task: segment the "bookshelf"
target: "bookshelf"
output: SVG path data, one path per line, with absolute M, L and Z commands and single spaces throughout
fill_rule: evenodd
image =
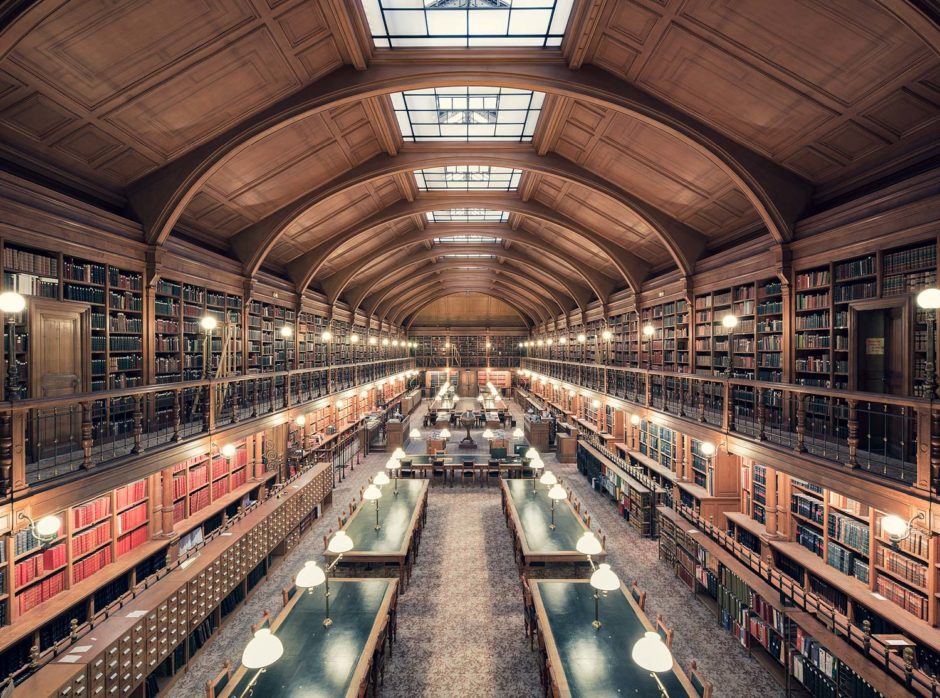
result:
M 293 326 L 295 319 L 295 311 L 279 306 L 253 300 L 248 305 L 247 326 L 247 368 L 249 372 L 262 373 L 283 371 L 288 369 L 288 358 L 293 361 L 293 355 L 288 356 L 287 343 L 280 333 L 280 328 L 286 324 Z M 305 350 L 309 353 L 309 343 Z
M 616 366 L 637 367 L 639 363 L 638 344 L 638 322 L 636 313 L 631 311 L 612 316 L 609 320 L 608 327 L 612 334 L 610 364 Z
M 781 283 L 773 278 L 696 295 L 694 309 L 694 350 L 695 372 L 702 375 L 721 375 L 728 367 L 729 348 L 733 361 L 731 375 L 736 378 L 783 381 L 783 299 Z M 731 332 L 722 325 L 722 320 L 728 313 L 738 317 L 738 326 Z
M 650 324 L 656 329 L 651 339 L 643 338 L 643 357 L 652 369 L 686 373 L 690 370 L 689 326 L 689 307 L 685 298 L 644 308 L 641 313 L 641 327 Z

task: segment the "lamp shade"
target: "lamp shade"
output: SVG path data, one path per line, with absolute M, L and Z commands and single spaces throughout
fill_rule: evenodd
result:
M 517 427 L 513 430 L 512 435 L 512 437 L 518 439 L 524 438 L 524 432 L 522 428 L 518 427 Z
M 62 522 L 60 518 L 54 515 L 47 515 L 37 520 L 33 526 L 33 533 L 38 539 L 47 541 L 57 537 L 62 526 Z
M 483 394 L 482 393 L 478 395 L 477 400 L 480 402 L 484 402 L 485 398 Z
M 722 324 L 726 329 L 731 329 L 735 328 L 738 324 L 738 319 L 735 315 L 731 314 L 726 314 L 722 319 Z
M 602 547 L 600 542 L 592 531 L 587 531 L 579 538 L 576 544 L 576 550 L 580 553 L 586 555 L 599 555 L 602 551 Z
M 451 432 L 446 428 L 440 432 L 440 437 L 444 439 L 449 439 L 451 436 Z
M 611 569 L 609 564 L 601 563 L 593 573 L 590 579 L 590 583 L 592 587 L 600 591 L 614 591 L 620 587 L 620 582 L 618 577 Z
M 526 458 L 531 459 L 539 458 L 539 452 L 533 447 L 531 447 L 526 451 L 525 456 Z
M 386 463 L 385 468 L 388 470 L 397 470 L 401 468 L 401 464 L 399 460 L 393 456 Z
M 242 664 L 248 669 L 262 669 L 275 663 L 283 655 L 283 646 L 280 640 L 272 634 L 269 628 L 262 628 L 255 632 L 253 639 L 246 646 L 242 656 Z
M 0 294 L 0 311 L 6 314 L 13 314 L 21 312 L 25 309 L 26 301 L 23 295 L 13 291 L 7 291 Z
M 290 338 L 293 334 L 293 330 L 289 325 L 285 325 L 280 328 L 280 333 L 282 337 L 286 338 Z
M 702 455 L 706 457 L 710 457 L 714 455 L 716 451 L 716 448 L 714 444 L 706 441 L 707 442 L 701 442 L 699 451 Z
M 420 430 L 416 427 L 415 427 L 411 429 L 409 433 L 409 437 L 413 439 L 420 439 L 422 435 Z
M 906 521 L 897 515 L 886 515 L 880 521 L 881 529 L 889 538 L 897 540 L 901 538 L 907 533 L 908 525 Z
M 306 423 L 306 417 L 303 415 L 298 415 L 295 419 L 294 421 L 296 425 L 301 427 L 305 425 Z
M 375 501 L 381 498 L 381 491 L 377 485 L 373 483 L 368 486 L 365 490 L 363 494 L 363 499 L 367 501 Z
M 354 546 L 353 540 L 350 537 L 344 530 L 339 530 L 330 538 L 327 549 L 330 553 L 339 554 L 350 551 Z
M 548 493 L 549 498 L 555 500 L 562 500 L 567 499 L 567 492 L 564 487 L 560 484 L 556 482 L 551 488 Z
M 633 426 L 636 426 L 640 424 L 641 420 L 639 416 L 634 414 L 630 416 L 630 421 Z
M 529 463 L 529 467 L 534 470 L 540 470 L 544 468 L 544 463 L 539 456 L 535 458 L 530 460 Z
M 557 477 L 550 471 L 546 470 L 540 478 L 539 480 L 540 484 L 552 486 L 557 484 Z
M 229 443 L 222 446 L 220 451 L 223 457 L 230 459 L 235 456 L 237 450 L 234 444 Z
M 918 306 L 924 309 L 935 309 L 940 308 L 940 289 L 934 288 L 930 288 L 920 292 L 915 299 Z M 2 309 L 2 302 L 3 296 L 8 294 L 0 294 L 0 309 Z
M 215 317 L 206 315 L 208 316 L 201 317 L 200 324 L 203 330 L 207 331 L 211 331 L 216 329 L 218 323 Z
M 483 431 L 482 436 L 482 438 L 487 439 L 492 439 L 494 435 L 491 429 L 487 428 Z
M 403 459 L 406 455 L 405 452 L 401 447 L 397 447 L 392 453 L 391 457 L 397 460 Z M 420 436 L 420 431 L 417 435 Z
M 651 672 L 658 673 L 670 670 L 673 664 L 671 652 L 657 632 L 648 631 L 634 644 L 631 655 L 634 662 L 643 669 Z
M 378 472 L 373 478 L 373 483 L 378 486 L 383 486 L 389 484 L 390 480 L 388 475 L 387 475 L 384 470 Z
M 300 588 L 308 589 L 316 587 L 323 583 L 326 579 L 325 571 L 313 560 L 306 562 L 296 576 L 295 581 L 296 586 Z
M 647 324 L 642 328 L 643 334 L 647 337 L 651 337 L 656 332 L 655 327 L 651 324 Z

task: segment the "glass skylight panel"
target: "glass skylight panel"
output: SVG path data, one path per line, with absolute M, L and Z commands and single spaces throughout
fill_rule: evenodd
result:
M 502 242 L 502 238 L 480 235 L 456 235 L 450 236 L 434 238 L 433 242 L 437 244 L 498 244 Z
M 489 190 L 512 191 L 517 189 L 522 174 L 520 170 L 508 168 L 473 165 L 449 165 L 449 166 L 416 170 L 414 174 L 419 191 L 449 190 Z
M 544 93 L 509 88 L 464 86 L 413 90 L 390 95 L 401 133 L 405 141 L 479 141 L 490 140 L 524 142 L 532 139 L 544 99 Z
M 429 222 L 508 222 L 509 212 L 474 208 L 455 208 L 453 209 L 426 212 L 426 217 Z
M 560 47 L 569 18 L 573 0 L 362 0 L 375 45 L 382 48 L 459 46 L 464 47 L 488 46 Z
M 495 259 L 495 255 L 480 253 L 454 253 L 442 255 L 441 257 L 447 259 Z

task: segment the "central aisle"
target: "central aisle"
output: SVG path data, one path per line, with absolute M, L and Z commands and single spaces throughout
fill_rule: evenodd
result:
M 536 652 L 531 652 L 524 631 L 520 582 L 513 558 L 511 539 L 504 522 L 497 488 L 458 488 L 433 488 L 429 502 L 428 518 L 410 585 L 399 603 L 398 639 L 380 696 L 399 698 L 422 696 L 427 698 L 541 696 Z

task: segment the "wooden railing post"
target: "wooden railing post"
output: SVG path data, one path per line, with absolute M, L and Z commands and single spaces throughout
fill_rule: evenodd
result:
M 795 448 L 797 452 L 802 453 L 806 452 L 805 439 L 806 396 L 801 393 L 796 395 L 797 406 L 796 419 L 796 426 L 797 442 Z
M 766 434 L 765 430 L 766 424 L 766 413 L 764 404 L 765 390 L 764 388 L 758 388 L 756 392 L 756 397 L 757 403 L 756 407 L 757 425 L 757 438 L 760 442 L 766 440 Z
M 202 388 L 202 407 L 203 411 L 202 418 L 202 432 L 209 432 L 211 427 L 212 419 L 212 415 L 214 407 L 214 401 L 211 389 L 208 383 Z
M 92 458 L 92 433 L 91 404 L 88 400 L 80 402 L 81 410 L 81 445 L 83 453 L 83 457 L 82 468 L 87 470 L 93 467 Z
M 732 394 L 732 385 L 726 380 L 723 384 L 723 399 L 724 405 L 723 428 L 727 431 L 735 431 L 735 415 Z
M 142 409 L 143 395 L 135 395 L 133 398 L 134 402 L 133 419 L 133 437 L 134 445 L 131 452 L 137 454 L 142 453 L 142 417 L 143 419 Z
M 182 391 L 176 388 L 173 392 L 172 423 L 173 433 L 171 440 L 174 442 L 178 442 L 182 440 L 181 429 L 182 397 Z
M 253 418 L 257 417 L 258 413 L 258 389 L 259 391 L 258 379 L 254 379 L 251 381 L 252 387 L 252 408 L 251 417 Z
M 853 399 L 847 399 L 848 409 L 847 432 L 848 459 L 846 464 L 853 468 L 858 467 L 857 453 L 859 440 L 858 435 L 859 426 L 857 412 L 857 400 Z
M 13 445 L 12 414 L 5 411 L 0 416 L 0 497 L 6 497 L 10 496 L 13 490 Z
M 706 404 L 705 381 L 699 381 L 699 412 L 698 421 L 702 423 L 706 423 Z
M 686 391 L 685 387 L 686 383 L 686 379 L 681 377 L 678 379 L 679 383 L 679 391 L 678 414 L 681 417 L 685 417 L 685 401 Z

